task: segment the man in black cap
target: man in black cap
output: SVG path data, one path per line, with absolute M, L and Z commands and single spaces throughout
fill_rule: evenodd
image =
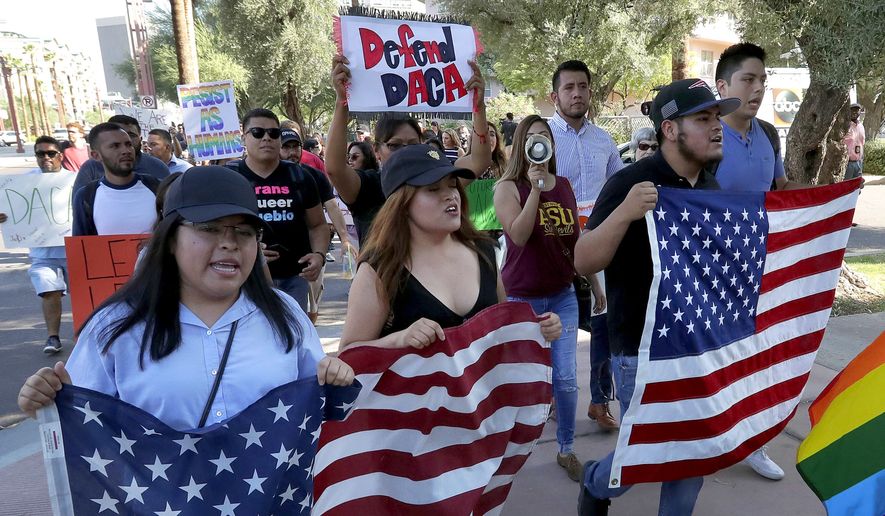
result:
M 698 79 L 686 79 L 666 85 L 652 102 L 650 114 L 660 147 L 657 153 L 623 169 L 608 180 L 601 192 L 587 225 L 589 231 L 580 238 L 575 250 L 575 265 L 580 274 L 592 274 L 604 269 L 609 303 L 608 320 L 611 354 L 622 418 L 628 407 L 634 391 L 639 349 L 652 277 L 652 262 L 644 215 L 657 204 L 657 185 L 677 188 L 720 189 L 715 178 L 704 170 L 705 164 L 722 159 L 722 128 L 719 118 L 737 109 L 741 103 L 739 99 L 731 98 L 717 100 L 705 82 Z M 585 463 L 578 505 L 579 515 L 607 515 L 610 498 L 620 496 L 632 486 L 610 487 L 613 453 L 599 461 Z M 703 483 L 702 476 L 661 484 L 661 514 L 691 514 Z

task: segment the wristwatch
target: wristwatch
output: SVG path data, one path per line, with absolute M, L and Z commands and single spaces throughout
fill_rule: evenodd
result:
M 322 266 L 326 265 L 326 258 L 325 253 L 315 251 L 311 252 L 314 254 L 318 254 L 321 257 L 322 261 Z

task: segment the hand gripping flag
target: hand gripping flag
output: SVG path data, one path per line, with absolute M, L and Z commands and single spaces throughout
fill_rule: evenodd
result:
M 638 357 L 636 388 L 619 434 L 610 481 L 611 486 L 672 480 L 705 475 L 737 463 L 778 434 L 793 416 L 808 378 L 829 317 L 858 193 L 859 179 L 819 188 L 762 193 L 697 191 L 660 188 L 658 207 L 646 216 L 653 266 L 653 276 Z
M 353 367 L 364 387 L 350 415 L 342 422 L 324 424 L 315 466 L 315 514 L 342 515 L 410 514 L 439 515 L 498 514 L 506 499 L 513 478 L 528 457 L 545 424 L 552 394 L 549 344 L 544 341 L 530 305 L 523 303 L 504 303 L 486 309 L 461 326 L 445 330 L 446 339 L 423 349 L 382 349 L 370 347 L 351 348 L 339 356 Z
M 340 419 L 359 390 L 358 384 L 345 388 L 318 385 L 316 378 L 307 378 L 275 388 L 239 414 L 220 424 L 198 430 L 182 432 L 172 429 L 151 415 L 129 404 L 95 391 L 67 385 L 57 394 L 56 403 L 39 411 L 40 431 L 54 515 L 174 515 L 310 514 L 312 499 L 311 467 L 323 417 Z
M 830 516 L 881 516 L 885 513 L 885 425 L 885 331 L 875 341 L 849 363 L 808 408 L 812 428 L 798 450 L 797 468 L 803 478 L 823 502 Z

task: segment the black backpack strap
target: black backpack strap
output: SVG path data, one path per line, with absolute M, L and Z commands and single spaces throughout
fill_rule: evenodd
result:
M 774 150 L 776 156 L 781 153 L 781 144 L 780 139 L 777 128 L 770 123 L 763 120 L 757 119 L 757 121 L 760 125 L 766 134 Z

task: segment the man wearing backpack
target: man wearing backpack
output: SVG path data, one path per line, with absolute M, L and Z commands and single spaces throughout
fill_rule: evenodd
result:
M 727 48 L 721 55 L 716 70 L 716 87 L 721 98 L 734 97 L 741 99 L 741 108 L 721 118 L 723 129 L 723 158 L 715 172 L 716 178 L 723 190 L 762 191 L 802 188 L 809 186 L 786 179 L 779 137 L 774 126 L 756 117 L 765 93 L 767 76 L 764 62 L 766 54 L 763 48 L 751 43 L 740 43 Z
M 305 172 L 299 164 L 280 160 L 281 136 L 280 122 L 276 115 L 267 109 L 258 108 L 250 111 L 243 118 L 243 144 L 247 151 L 245 159 L 226 163 L 227 167 L 237 171 L 249 180 L 255 189 L 260 215 L 273 232 L 264 235 L 263 241 L 267 246 L 264 252 L 275 286 L 294 298 L 304 311 L 308 311 L 308 282 L 316 280 L 326 259 L 325 254 L 329 244 L 330 236 L 323 213 L 316 183 L 311 175 Z
M 760 191 L 779 190 L 808 187 L 800 183 L 790 181 L 786 178 L 777 130 L 769 123 L 755 118 L 765 93 L 765 84 L 767 77 L 764 61 L 766 55 L 764 49 L 751 43 L 740 43 L 727 48 L 721 55 L 716 70 L 716 87 L 721 98 L 734 97 L 742 101 L 741 107 L 721 119 L 723 130 L 723 159 L 714 167 L 716 179 L 722 190 Z M 769 458 L 763 446 L 744 460 L 759 475 L 774 480 L 783 479 L 784 471 Z

